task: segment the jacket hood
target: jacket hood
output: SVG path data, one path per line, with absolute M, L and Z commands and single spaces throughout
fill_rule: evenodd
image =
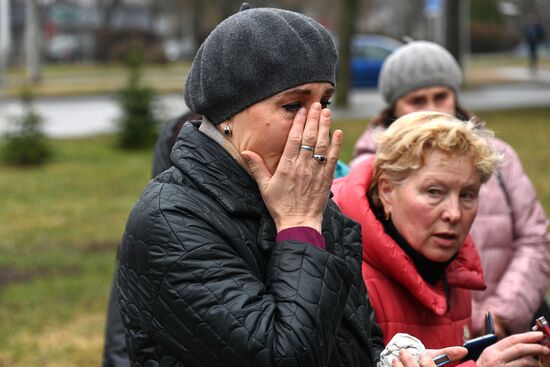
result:
M 363 161 L 376 154 L 376 146 L 374 138 L 376 134 L 385 130 L 386 129 L 382 126 L 370 124 L 357 141 L 354 148 L 353 157 L 349 164 L 351 168 Z
M 411 259 L 391 237 L 385 233 L 382 223 L 376 218 L 370 207 L 366 193 L 372 176 L 374 156 L 353 166 L 349 175 L 341 179 L 335 180 L 333 187 L 334 199 L 344 213 L 351 218 L 361 224 L 363 241 L 363 261 L 388 277 L 393 279 L 407 289 L 414 298 L 438 315 L 444 315 L 448 307 L 445 295 L 424 281 L 417 271 Z M 469 235 L 454 261 L 450 264 L 446 271 L 447 282 L 449 286 L 477 290 L 485 289 L 485 285 L 480 260 L 471 237 Z

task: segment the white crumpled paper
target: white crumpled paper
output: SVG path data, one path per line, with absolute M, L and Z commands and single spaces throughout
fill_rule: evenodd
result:
M 408 351 L 417 361 L 419 363 L 419 355 L 425 351 L 425 347 L 421 341 L 415 337 L 408 334 L 402 333 L 397 333 L 390 341 L 382 352 L 380 356 L 380 362 L 378 363 L 378 367 L 391 367 L 393 359 L 399 357 L 400 350 L 404 349 Z

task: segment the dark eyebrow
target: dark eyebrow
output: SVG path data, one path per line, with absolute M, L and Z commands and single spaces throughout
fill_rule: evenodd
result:
M 282 96 L 303 95 L 309 95 L 311 94 L 311 90 L 307 88 L 294 88 L 281 94 Z M 330 94 L 334 93 L 335 88 L 330 88 L 326 90 L 324 94 Z

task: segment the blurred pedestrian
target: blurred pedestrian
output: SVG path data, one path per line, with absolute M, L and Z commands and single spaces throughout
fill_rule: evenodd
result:
M 353 166 L 349 175 L 333 183 L 334 199 L 344 213 L 361 225 L 363 242 L 363 276 L 386 344 L 399 332 L 414 335 L 428 348 L 441 348 L 448 345 L 459 345 L 469 339 L 465 332 L 471 327 L 471 289 L 483 289 L 484 283 L 480 260 L 471 238 L 468 233 L 477 212 L 479 187 L 489 180 L 499 161 L 498 153 L 493 150 L 487 137 L 488 132 L 475 126 L 472 122 L 462 121 L 449 114 L 436 112 L 416 112 L 402 116 L 376 137 L 377 149 L 376 155 Z M 542 339 L 542 333 L 532 332 L 510 336 L 485 349 L 479 357 L 473 357 L 478 367 L 499 367 L 505 364 L 537 367 L 537 362 L 533 357 L 550 355 L 550 349 L 537 343 Z
M 491 144 L 504 158 L 496 172 L 480 190 L 479 199 L 479 209 L 471 231 L 480 256 L 487 285 L 486 291 L 473 291 L 473 331 L 468 329 L 467 334 L 477 335 L 482 333 L 485 314 L 490 311 L 494 316 L 496 331 L 499 337 L 528 330 L 538 309 L 545 305 L 543 301 L 550 279 L 550 239 L 548 233 L 548 219 L 541 204 L 537 199 L 534 187 L 524 171 L 520 159 L 512 147 L 498 138 L 491 138 Z M 378 88 L 389 106 L 374 118 L 355 146 L 351 168 L 375 154 L 376 148 L 373 137 L 377 132 L 386 130 L 398 117 L 416 111 L 429 110 L 450 113 L 462 120 L 475 118 L 459 104 L 458 95 L 462 80 L 462 72 L 456 61 L 449 52 L 437 44 L 424 41 L 416 41 L 403 46 L 388 57 L 382 68 Z
M 358 226 L 343 216 L 328 198 L 343 133 L 337 129 L 330 138 L 330 111 L 325 108 L 333 93 L 335 81 L 336 52 L 331 36 L 319 23 L 298 13 L 270 8 L 250 9 L 244 3 L 241 11 L 219 24 L 200 47 L 186 81 L 185 98 L 190 109 L 203 115 L 202 121 L 184 124 L 171 155 L 172 167 L 158 175 L 147 187 L 130 215 L 122 242 L 118 283 L 119 298 L 130 360 L 134 365 L 223 366 L 270 365 L 337 366 L 374 366 L 383 347 L 360 273 L 361 262 Z
M 539 44 L 544 41 L 544 30 L 541 22 L 536 14 L 532 13 L 527 15 L 526 20 L 524 27 L 524 33 L 528 48 L 529 60 L 529 67 L 532 73 L 535 74 L 538 68 L 538 50 Z

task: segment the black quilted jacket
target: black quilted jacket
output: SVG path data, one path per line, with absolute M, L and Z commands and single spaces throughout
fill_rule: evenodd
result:
M 275 227 L 263 203 L 255 181 L 215 142 L 200 132 L 195 125 L 188 123 L 182 129 L 172 155 L 173 167 L 154 179 L 148 186 L 130 215 L 121 246 L 121 264 L 118 279 L 121 311 L 126 332 L 128 352 L 133 366 L 355 366 L 368 367 L 374 365 L 383 346 L 361 276 L 361 244 L 359 227 L 342 215 L 332 201 L 325 213 L 323 228 L 327 249 L 323 250 L 310 244 L 294 241 L 275 243 Z

